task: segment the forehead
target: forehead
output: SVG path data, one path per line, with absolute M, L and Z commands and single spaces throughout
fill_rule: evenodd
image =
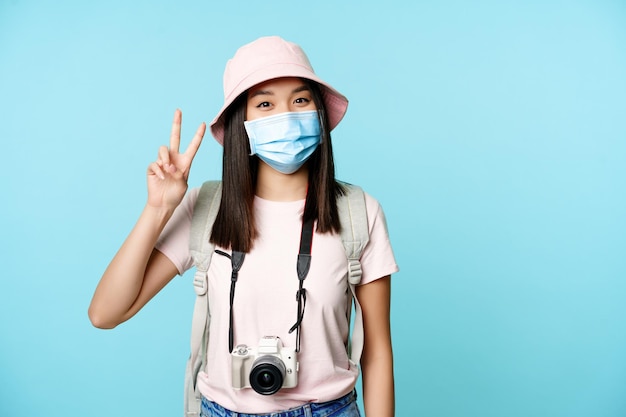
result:
M 290 92 L 297 89 L 307 85 L 304 81 L 299 78 L 295 77 L 284 77 L 266 81 L 258 84 L 250 88 L 248 93 L 252 94 L 258 91 L 285 91 Z

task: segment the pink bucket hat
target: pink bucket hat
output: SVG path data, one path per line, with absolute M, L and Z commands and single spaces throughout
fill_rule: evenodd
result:
M 241 94 L 250 88 L 262 82 L 272 79 L 284 77 L 299 77 L 314 81 L 321 85 L 322 95 L 327 112 L 330 129 L 334 129 L 342 119 L 347 109 L 348 101 L 345 97 L 317 76 L 303 50 L 297 45 L 276 36 L 260 38 L 238 49 L 233 58 L 227 62 L 224 74 L 224 104 L 210 125 L 211 133 L 219 143 L 223 145 L 224 135 L 224 125 L 223 114 L 230 104 Z

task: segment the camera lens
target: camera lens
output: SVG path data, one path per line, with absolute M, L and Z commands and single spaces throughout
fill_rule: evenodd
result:
M 265 371 L 261 371 L 258 375 L 257 381 L 259 385 L 265 388 L 271 387 L 271 386 L 275 384 L 275 377 L 272 373 Z
M 285 366 L 281 359 L 275 356 L 269 355 L 264 355 L 256 359 L 252 367 L 250 374 L 250 386 L 258 393 L 264 395 L 271 395 L 277 392 L 282 387 L 285 376 Z

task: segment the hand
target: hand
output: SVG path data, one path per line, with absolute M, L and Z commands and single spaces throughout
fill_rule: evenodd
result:
M 192 161 L 201 143 L 206 130 L 206 124 L 202 123 L 198 128 L 188 147 L 184 153 L 179 153 L 182 118 L 182 112 L 176 109 L 172 125 L 169 148 L 163 146 L 159 148 L 157 160 L 149 165 L 147 172 L 148 192 L 148 205 L 158 208 L 175 209 L 182 200 L 187 190 L 187 182 Z

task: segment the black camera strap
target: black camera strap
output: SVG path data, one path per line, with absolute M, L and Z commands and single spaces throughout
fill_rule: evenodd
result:
M 307 221 L 303 221 L 300 242 L 300 248 L 297 260 L 297 274 L 299 281 L 299 288 L 296 294 L 296 299 L 298 304 L 297 319 L 295 324 L 290 328 L 289 333 L 291 333 L 296 329 L 296 352 L 300 352 L 300 330 L 304 314 L 306 303 L 306 289 L 302 287 L 304 280 L 308 274 L 310 268 L 311 258 L 311 253 L 314 223 L 313 219 L 308 219 Z
M 300 247 L 296 267 L 299 284 L 299 288 L 296 294 L 296 300 L 298 305 L 296 322 L 289 330 L 290 335 L 296 329 L 296 352 L 300 352 L 300 332 L 306 304 L 306 289 L 302 287 L 304 280 L 308 274 L 311 262 L 312 242 L 314 231 L 314 219 L 309 219 L 305 222 L 303 218 L 300 242 Z M 235 290 L 238 275 L 245 258 L 245 253 L 233 250 L 231 255 L 216 248 L 215 252 L 230 259 L 232 268 L 231 276 L 229 318 L 229 352 L 233 352 L 234 338 L 234 328 L 233 309 Z
M 238 278 L 238 274 L 241 267 L 243 263 L 245 257 L 245 253 L 237 251 L 232 251 L 232 256 L 220 250 L 215 250 L 215 252 L 221 255 L 228 257 L 231 261 L 232 270 L 231 274 L 230 297 L 229 320 L 229 352 L 232 352 L 233 348 L 234 341 L 233 318 L 233 307 L 236 283 Z

